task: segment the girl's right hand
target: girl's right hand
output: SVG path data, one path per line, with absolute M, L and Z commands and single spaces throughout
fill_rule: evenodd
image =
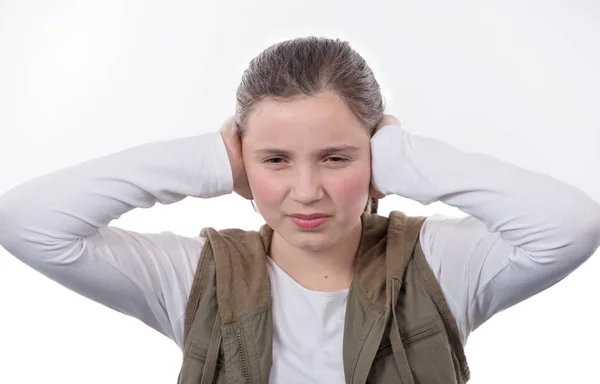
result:
M 242 149 L 240 137 L 238 136 L 236 127 L 235 116 L 230 116 L 223 123 L 219 131 L 224 141 L 232 171 L 234 191 L 241 196 L 249 200 L 253 199 L 252 193 L 248 181 L 242 155 Z

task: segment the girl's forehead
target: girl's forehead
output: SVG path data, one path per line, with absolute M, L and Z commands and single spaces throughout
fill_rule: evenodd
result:
M 325 96 L 314 96 L 286 102 L 271 100 L 265 100 L 260 102 L 249 116 L 246 132 L 247 139 L 278 141 L 314 140 L 318 141 L 361 140 L 367 133 L 360 120 L 357 119 L 344 102 L 337 98 Z
M 288 100 L 277 100 L 269 98 L 263 100 L 255 105 L 248 119 L 249 126 L 259 125 L 265 127 L 286 125 L 287 126 L 330 126 L 354 124 L 360 125 L 360 122 L 354 115 L 343 100 L 335 94 L 328 92 L 316 96 L 304 97 Z

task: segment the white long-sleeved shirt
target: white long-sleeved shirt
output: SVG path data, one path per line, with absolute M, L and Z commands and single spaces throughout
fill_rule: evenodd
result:
M 98 158 L 36 178 L 10 190 L 0 197 L 0 244 L 10 253 L 31 267 L 72 290 L 116 310 L 137 318 L 170 338 L 183 348 L 183 314 L 204 240 L 200 237 L 185 237 L 170 232 L 143 234 L 109 226 L 110 222 L 134 208 L 149 208 L 157 203 L 172 204 L 186 197 L 208 198 L 231 193 L 233 188 L 231 169 L 223 141 L 219 132 L 194 137 L 150 143 Z M 549 176 L 511 165 L 487 155 L 465 152 L 438 140 L 411 134 L 399 127 L 386 126 L 372 138 L 373 184 L 384 194 L 395 194 L 427 204 L 439 200 L 468 214 L 465 218 L 448 217 L 438 214 L 428 217 L 421 230 L 420 241 L 427 260 L 440 284 L 455 318 L 464 344 L 470 333 L 493 315 L 557 283 L 590 257 L 600 245 L 600 206 L 580 190 Z M 326 293 L 309 291 L 299 286 L 270 260 L 269 271 L 272 280 L 274 316 L 276 360 L 286 358 L 284 346 L 294 342 L 286 332 L 294 318 L 285 311 L 300 299 L 290 300 L 290 295 L 302 295 L 306 311 L 313 305 L 315 333 L 319 327 L 330 333 L 314 340 L 334 339 L 338 347 L 328 351 L 341 364 L 341 330 L 346 292 Z M 286 361 L 274 361 L 274 376 L 285 377 Z

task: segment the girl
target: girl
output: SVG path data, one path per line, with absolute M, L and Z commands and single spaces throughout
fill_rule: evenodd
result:
M 467 382 L 470 374 L 461 351 L 470 333 L 495 314 L 557 283 L 588 259 L 600 244 L 600 206 L 581 191 L 549 176 L 522 169 L 483 154 L 467 153 L 437 140 L 407 133 L 393 116 L 386 116 L 379 85 L 365 60 L 344 41 L 311 37 L 286 41 L 270 47 L 250 62 L 238 88 L 235 116 L 225 121 L 220 131 L 199 136 L 142 145 L 36 178 L 5 193 L 0 200 L 0 244 L 11 254 L 48 277 L 89 298 L 138 319 L 174 340 L 185 353 L 179 382 L 233 382 L 239 377 L 246 382 L 297 383 L 391 382 L 422 383 Z M 229 240 L 221 233 L 208 230 L 194 239 L 170 233 L 142 234 L 109 226 L 110 222 L 133 209 L 174 203 L 188 196 L 210 198 L 233 192 L 253 201 L 266 222 L 259 237 L 268 240 L 264 247 L 271 328 L 261 336 L 247 337 L 237 328 L 238 343 L 228 343 L 228 324 L 236 324 L 252 311 L 224 320 L 225 308 L 237 311 L 254 298 L 253 283 L 242 274 L 260 276 L 262 259 L 249 259 L 250 250 L 258 255 L 263 248 L 248 246 L 250 233 L 232 232 Z M 440 200 L 468 214 L 464 219 L 434 215 L 420 220 L 395 213 L 389 220 L 376 215 L 376 200 L 392 193 L 427 204 Z M 367 357 L 352 333 L 370 318 L 382 327 Z M 352 298 L 364 295 L 376 310 L 362 319 Z M 228 306 L 224 289 L 246 287 L 235 292 L 245 299 Z M 218 242 L 244 245 L 235 258 L 233 248 L 220 252 Z M 402 259 L 402 273 L 386 279 L 392 265 Z M 376 248 L 396 241 L 399 231 L 403 234 L 396 247 Z M 231 275 L 224 273 L 226 257 L 230 258 Z M 208 335 L 205 345 L 197 344 L 202 331 Z M 368 269 L 379 262 L 378 254 L 386 257 L 381 267 Z M 376 307 L 380 298 L 386 306 Z

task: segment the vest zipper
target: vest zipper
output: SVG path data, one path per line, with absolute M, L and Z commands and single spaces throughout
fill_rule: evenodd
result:
M 238 345 L 240 352 L 240 356 L 244 378 L 246 384 L 252 384 L 251 370 L 248 365 L 245 346 L 243 341 L 241 328 L 237 330 L 237 337 Z

